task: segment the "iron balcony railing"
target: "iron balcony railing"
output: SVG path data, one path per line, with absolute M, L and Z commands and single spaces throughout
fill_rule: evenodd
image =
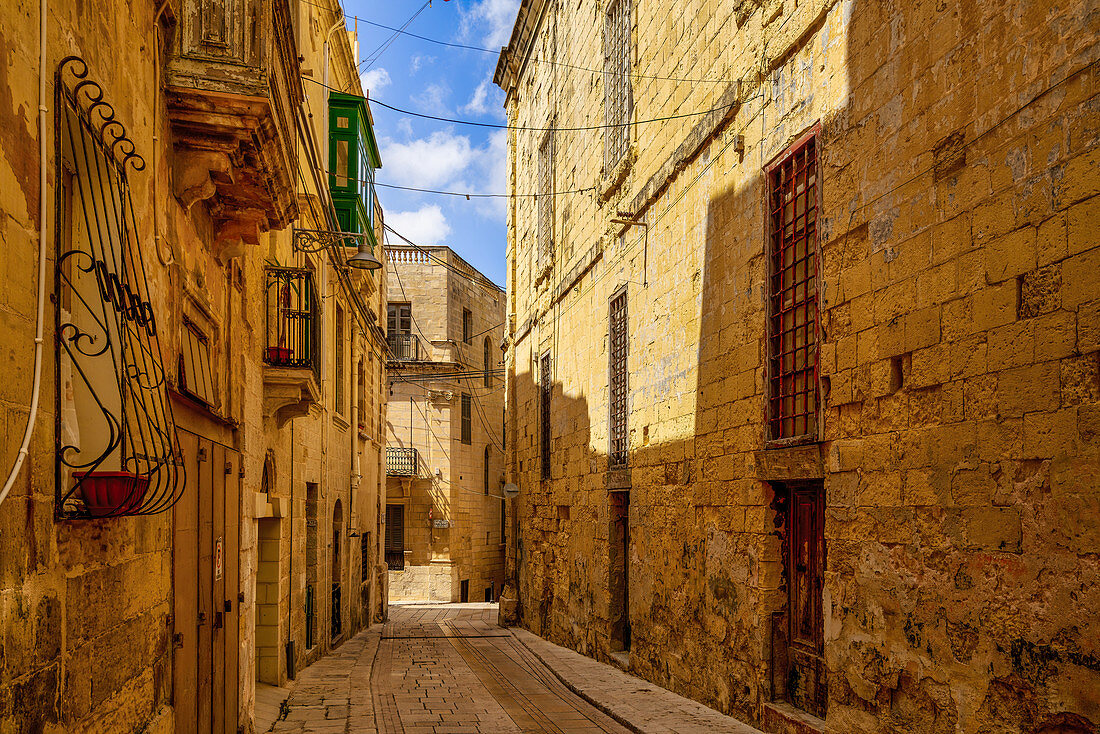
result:
M 420 361 L 426 358 L 421 353 L 419 339 L 416 335 L 410 334 L 394 334 L 392 333 L 388 335 L 388 343 L 391 354 L 391 360 L 398 361 Z
M 400 571 L 404 570 L 404 552 L 401 550 L 386 549 L 385 554 L 385 560 L 390 571 Z
M 416 448 L 405 448 L 387 447 L 386 451 L 387 469 L 387 475 L 396 476 L 417 476 L 418 472 L 418 453 Z
M 267 365 L 282 367 L 312 369 L 319 382 L 319 332 L 320 314 L 312 270 L 296 268 L 270 267 L 265 269 L 266 342 L 263 358 Z

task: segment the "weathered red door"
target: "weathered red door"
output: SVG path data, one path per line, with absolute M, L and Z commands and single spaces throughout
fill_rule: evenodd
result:
M 823 656 L 823 579 L 825 566 L 824 515 L 824 488 L 821 482 L 790 486 L 787 545 L 788 597 L 789 670 L 787 678 L 788 693 L 797 706 L 823 717 L 826 701 L 826 680 Z

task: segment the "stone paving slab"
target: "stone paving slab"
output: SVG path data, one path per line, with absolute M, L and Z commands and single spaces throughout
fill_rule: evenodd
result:
M 285 719 L 276 721 L 270 731 L 282 734 L 345 734 L 349 732 L 373 732 L 377 730 L 374 710 L 369 693 L 371 670 L 381 636 L 381 625 L 376 625 L 349 639 L 330 654 L 301 671 L 287 701 L 288 713 Z
M 571 690 L 633 731 L 642 734 L 685 734 L 692 733 L 763 734 L 758 729 L 701 704 L 571 650 L 551 643 L 526 630 L 513 628 L 514 637 L 529 650 Z

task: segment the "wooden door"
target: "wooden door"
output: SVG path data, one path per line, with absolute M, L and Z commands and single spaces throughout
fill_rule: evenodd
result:
M 787 699 L 796 706 L 824 718 L 827 704 L 827 674 L 823 656 L 823 586 L 826 557 L 824 530 L 825 495 L 822 482 L 790 486 L 787 520 L 788 532 L 786 554 L 788 581 L 787 633 L 788 637 L 787 670 L 784 679 Z
M 239 583 L 239 453 L 186 431 L 180 434 L 187 476 L 186 490 L 174 509 L 174 592 L 176 644 L 174 670 L 177 734 L 233 733 L 237 731 L 239 620 L 237 606 Z

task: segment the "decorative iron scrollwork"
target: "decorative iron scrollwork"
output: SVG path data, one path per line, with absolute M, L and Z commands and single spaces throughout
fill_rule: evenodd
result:
M 60 517 L 105 517 L 153 514 L 167 510 L 180 498 L 186 480 L 167 388 L 158 334 L 129 187 L 128 174 L 144 170 L 145 162 L 98 84 L 88 78 L 88 64 L 74 55 L 61 61 L 56 74 L 57 114 L 57 252 L 55 280 L 57 357 L 57 406 L 56 514 Z
M 305 252 L 318 252 L 334 246 L 340 246 L 350 248 L 358 248 L 359 242 L 368 242 L 366 233 L 358 233 L 324 230 L 302 229 L 293 229 L 293 246 L 296 251 Z

